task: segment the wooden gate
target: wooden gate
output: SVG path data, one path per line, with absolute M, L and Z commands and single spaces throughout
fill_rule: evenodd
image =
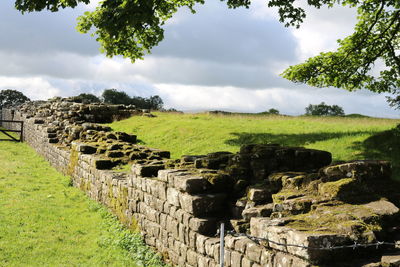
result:
M 2 136 L 0 135 L 0 141 L 11 141 L 22 142 L 23 140 L 23 121 L 5 120 L 0 120 L 0 134 L 3 134 L 7 137 L 10 137 L 8 138 L 1 138 Z M 15 128 L 13 127 L 4 127 L 6 126 L 2 123 L 7 123 L 7 125 L 18 124 L 20 125 L 20 129 L 19 130 L 15 130 L 7 129 L 8 128 Z M 14 133 L 19 133 L 19 139 L 13 135 L 11 134 Z

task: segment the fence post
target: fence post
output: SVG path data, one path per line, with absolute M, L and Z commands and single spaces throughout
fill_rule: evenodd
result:
M 225 235 L 224 230 L 224 222 L 221 222 L 220 231 L 220 267 L 224 267 L 224 233 Z
M 23 142 L 24 140 L 24 135 L 23 137 L 24 133 L 24 123 L 25 122 L 21 121 L 21 127 L 20 138 L 20 142 Z

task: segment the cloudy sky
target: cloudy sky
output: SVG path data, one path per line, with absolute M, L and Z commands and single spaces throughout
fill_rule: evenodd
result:
M 234 111 L 259 112 L 274 108 L 285 114 L 301 115 L 308 104 L 317 104 L 323 101 L 329 104 L 337 104 L 343 107 L 346 113 L 360 113 L 373 116 L 400 118 L 400 112 L 389 108 L 384 95 L 373 94 L 367 91 L 349 92 L 334 88 L 319 89 L 292 83 L 278 76 L 284 69 L 322 51 L 328 51 L 336 48 L 336 40 L 350 34 L 355 23 L 355 10 L 343 8 L 317 10 L 309 8 L 307 20 L 300 29 L 285 28 L 278 21 L 276 11 L 266 7 L 265 1 L 253 0 L 252 8 L 231 10 L 219 1 L 210 1 L 205 5 L 198 7 L 195 16 L 183 8 L 166 26 L 165 40 L 144 59 L 133 64 L 129 60 L 118 57 L 107 58 L 99 52 L 99 46 L 91 36 L 78 33 L 75 29 L 77 16 L 93 7 L 84 6 L 55 13 L 45 12 L 22 15 L 14 9 L 14 0 L 1 0 L 0 8 L 0 89 L 18 89 L 32 99 L 45 99 L 55 96 L 71 96 L 84 92 L 99 95 L 106 88 L 115 88 L 137 96 L 160 95 L 166 106 L 188 111 L 220 109 Z

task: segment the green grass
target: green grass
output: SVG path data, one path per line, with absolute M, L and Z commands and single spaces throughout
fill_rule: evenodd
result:
M 177 158 L 185 154 L 204 154 L 217 151 L 229 151 L 234 152 L 238 151 L 241 145 L 252 143 L 276 143 L 289 146 L 301 146 L 317 149 L 326 150 L 332 153 L 334 160 L 375 159 L 383 159 L 392 161 L 396 178 L 400 179 L 400 144 L 398 131 L 392 130 L 400 121 L 399 120 L 357 117 L 292 117 L 286 116 L 236 115 L 181 114 L 171 113 L 154 113 L 158 116 L 154 118 L 136 116 L 128 119 L 110 124 L 115 131 L 123 131 L 136 134 L 142 143 L 148 146 L 171 151 L 172 157 Z
M 90 200 L 79 190 L 70 186 L 70 179 L 60 174 L 38 155 L 26 144 L 11 142 L 0 142 L 0 266 L 162 266 L 160 259 L 149 248 L 145 247 L 138 233 L 133 234 L 123 228 L 107 210 L 95 202 Z

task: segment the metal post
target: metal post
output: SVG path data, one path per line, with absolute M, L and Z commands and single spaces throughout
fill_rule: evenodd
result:
M 220 228 L 220 267 L 224 267 L 224 224 L 222 221 Z

